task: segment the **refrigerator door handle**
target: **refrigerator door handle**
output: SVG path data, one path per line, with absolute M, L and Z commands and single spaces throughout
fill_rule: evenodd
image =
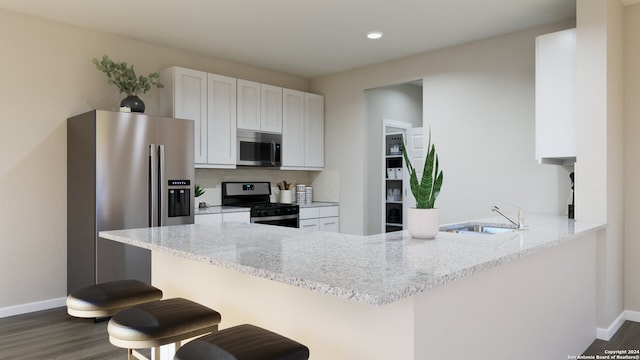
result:
M 148 184 L 148 226 L 153 227 L 158 225 L 158 213 L 157 209 L 158 199 L 158 171 L 157 146 L 153 144 L 148 145 L 149 161 L 148 165 L 149 169 Z
M 164 226 L 164 214 L 168 214 L 167 207 L 167 202 L 165 199 L 164 194 L 166 194 L 168 190 L 166 187 L 168 186 L 165 180 L 165 149 L 164 145 L 158 145 L 159 157 L 159 164 L 158 162 L 159 172 L 157 181 L 158 191 L 158 226 Z

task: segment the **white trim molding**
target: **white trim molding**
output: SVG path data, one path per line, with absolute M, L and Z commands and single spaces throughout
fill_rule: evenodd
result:
M 625 310 L 611 323 L 609 327 L 605 329 L 598 327 L 596 331 L 596 338 L 600 340 L 608 341 L 612 338 L 622 325 L 625 321 L 629 321 L 640 322 L 640 312 L 633 311 L 629 310 Z
M 0 308 L 0 318 L 2 318 L 34 312 L 44 310 L 60 307 L 66 306 L 66 297 L 62 297 L 35 302 L 11 306 Z
M 623 313 L 625 313 L 625 319 L 629 321 L 640 322 L 640 312 L 628 310 L 627 310 Z

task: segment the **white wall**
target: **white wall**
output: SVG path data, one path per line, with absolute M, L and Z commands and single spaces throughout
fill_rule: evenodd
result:
M 598 249 L 598 327 L 607 329 L 624 309 L 624 292 L 623 209 L 624 203 L 623 180 L 624 173 L 623 166 L 623 92 L 624 88 L 623 65 L 623 20 L 624 8 L 618 0 L 580 0 L 577 9 L 577 66 L 576 71 L 577 133 L 576 194 L 576 219 L 605 221 L 609 224 L 606 232 L 599 238 Z
M 625 202 L 624 215 L 624 267 L 625 281 L 624 286 L 625 292 L 624 303 L 627 310 L 640 312 L 640 229 L 638 225 L 640 221 L 640 163 L 638 159 L 640 155 L 640 107 L 640 55 L 640 4 L 626 8 L 624 21 L 625 31 L 625 82 L 624 165 L 625 176 L 624 191 Z
M 309 80 L 186 52 L 26 16 L 0 10 L 0 42 L 3 54 L 0 58 L 0 97 L 2 104 L 0 143 L 0 250 L 0 317 L 2 308 L 66 296 L 66 120 L 69 116 L 93 109 L 115 110 L 123 97 L 114 87 L 107 84 L 105 75 L 96 70 L 90 59 L 107 54 L 117 60 L 124 60 L 135 65 L 138 72 L 145 74 L 173 65 L 177 65 L 307 91 Z M 148 114 L 158 113 L 158 93 L 155 89 L 141 97 L 146 102 Z
M 383 232 L 382 221 L 383 208 L 382 203 L 384 191 L 384 183 L 382 155 L 382 127 L 383 119 L 404 122 L 416 127 L 422 127 L 422 88 L 411 83 L 366 90 L 367 116 L 366 125 L 366 175 L 364 181 L 366 195 L 364 199 L 365 234 L 375 234 Z
M 441 209 L 442 223 L 489 216 L 492 204 L 505 205 L 511 202 L 520 205 L 528 212 L 560 213 L 565 210 L 569 184 L 568 172 L 560 167 L 536 164 L 534 157 L 534 40 L 537 35 L 575 26 L 572 22 L 565 22 L 462 45 L 312 80 L 312 90 L 325 95 L 325 129 L 327 138 L 340 145 L 326 148 L 327 169 L 339 172 L 342 178 L 339 198 L 341 207 L 341 231 L 360 234 L 365 232 L 365 218 L 362 210 L 365 203 L 364 181 L 367 122 L 365 90 L 423 78 L 424 123 L 433 126 L 433 139 L 438 149 L 445 178 L 441 196 L 435 204 Z

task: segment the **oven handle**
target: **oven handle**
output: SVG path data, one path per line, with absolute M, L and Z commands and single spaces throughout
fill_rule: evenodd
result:
M 291 219 L 295 219 L 299 218 L 297 214 L 291 214 L 289 215 L 268 216 L 266 217 L 251 217 L 250 220 L 251 223 L 258 223 L 261 221 L 283 220 Z

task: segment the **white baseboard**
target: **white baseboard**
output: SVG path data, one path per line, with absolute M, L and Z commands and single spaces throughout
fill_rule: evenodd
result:
M 0 308 L 0 318 L 3 318 L 33 312 L 66 306 L 66 297 L 61 297 L 63 298 L 58 298 L 23 304 Z
M 614 320 L 608 328 L 597 328 L 596 333 L 596 338 L 600 340 L 609 341 L 619 329 L 625 321 L 629 321 L 640 322 L 640 312 L 633 311 L 629 310 L 625 310 Z
M 640 322 L 640 312 L 628 310 L 626 310 L 625 313 L 625 319 L 629 321 Z

